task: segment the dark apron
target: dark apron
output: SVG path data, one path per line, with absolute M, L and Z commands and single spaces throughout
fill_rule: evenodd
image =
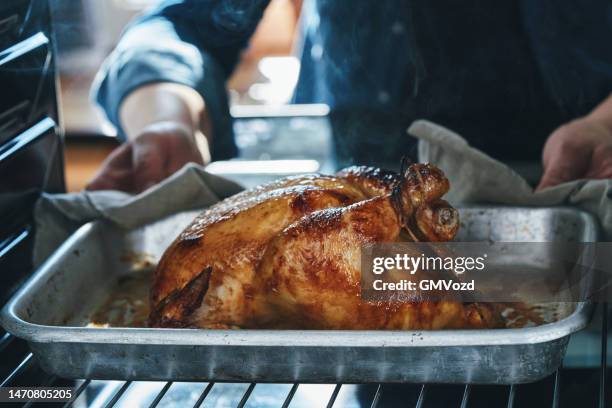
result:
M 485 0 L 448 1 L 408 0 L 397 11 L 406 21 L 412 21 L 412 66 L 398 82 L 398 86 L 405 90 L 403 100 L 386 110 L 373 106 L 372 110 L 333 105 L 331 117 L 339 165 L 399 163 L 401 156 L 416 154 L 414 142 L 404 136 L 406 128 L 413 120 L 424 118 L 448 127 L 462 135 L 474 146 L 503 161 L 539 161 L 546 138 L 558 126 L 578 116 L 586 114 L 612 90 L 608 80 L 612 75 L 609 62 L 602 76 L 576 53 L 571 60 L 564 59 L 565 51 L 576 47 L 570 42 L 581 40 L 575 32 L 562 36 L 567 23 L 563 17 L 579 10 L 568 8 L 564 15 L 550 1 L 530 1 L 502 0 L 493 2 Z M 604 21 L 598 21 L 600 31 L 611 30 Z M 577 66 L 583 67 L 581 78 L 576 77 Z M 596 10 L 581 11 L 587 14 L 596 14 Z M 583 17 L 573 17 L 575 25 Z M 395 60 L 386 55 L 390 65 Z M 604 57 L 610 60 L 610 50 Z M 590 37 L 585 42 L 598 40 Z M 592 26 L 583 29 L 597 29 Z

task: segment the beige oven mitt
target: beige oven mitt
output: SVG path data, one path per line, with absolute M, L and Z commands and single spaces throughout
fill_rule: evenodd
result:
M 420 120 L 413 123 L 408 130 L 409 134 L 419 139 L 419 161 L 433 163 L 442 169 L 450 181 L 452 188 L 445 198 L 454 205 L 461 204 L 488 204 L 522 206 L 557 206 L 562 205 L 578 207 L 596 216 L 601 223 L 603 240 L 608 241 L 612 240 L 612 180 L 579 180 L 562 184 L 536 192 L 525 180 L 509 167 L 472 147 L 459 135 L 443 127 L 427 121 Z

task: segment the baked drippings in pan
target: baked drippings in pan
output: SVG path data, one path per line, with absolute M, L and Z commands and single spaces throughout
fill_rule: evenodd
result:
M 148 299 L 151 282 L 154 271 L 154 267 L 149 266 L 145 269 L 139 270 L 131 273 L 120 278 L 109 295 L 107 299 L 95 312 L 91 317 L 88 327 L 147 327 L 147 323 L 149 312 L 149 303 Z

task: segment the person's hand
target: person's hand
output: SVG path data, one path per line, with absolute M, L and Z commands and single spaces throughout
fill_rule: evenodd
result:
M 192 130 L 182 125 L 171 122 L 154 123 L 145 128 L 137 137 L 114 150 L 104 162 L 96 175 L 87 186 L 86 190 L 120 190 L 132 193 L 138 193 L 159 182 L 183 167 L 188 161 L 203 165 L 203 158 L 196 144 Z
M 612 178 L 612 129 L 594 118 L 586 117 L 571 122 L 560 127 L 550 135 L 544 147 L 543 158 L 544 173 L 538 186 L 538 190 L 574 180 L 581 179 L 603 179 Z

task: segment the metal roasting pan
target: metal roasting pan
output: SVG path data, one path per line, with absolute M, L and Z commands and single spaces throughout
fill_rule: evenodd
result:
M 588 303 L 566 304 L 566 316 L 555 322 L 533 327 L 513 329 L 425 331 L 322 331 L 216 330 L 127 328 L 84 328 L 89 316 L 107 297 L 118 277 L 135 272 L 138 254 L 150 254 L 156 261 L 171 241 L 193 218 L 196 212 L 179 214 L 137 230 L 126 231 L 98 221 L 82 226 L 50 257 L 2 310 L 0 322 L 7 331 L 27 341 L 40 364 L 49 373 L 68 378 L 143 380 L 192 380 L 325 383 L 411 382 L 512 384 L 535 381 L 549 375 L 561 364 L 571 334 L 586 327 L 593 307 Z M 558 240 L 593 242 L 597 240 L 597 224 L 589 214 L 568 208 L 461 207 L 462 228 L 459 240 L 525 241 L 530 242 Z

